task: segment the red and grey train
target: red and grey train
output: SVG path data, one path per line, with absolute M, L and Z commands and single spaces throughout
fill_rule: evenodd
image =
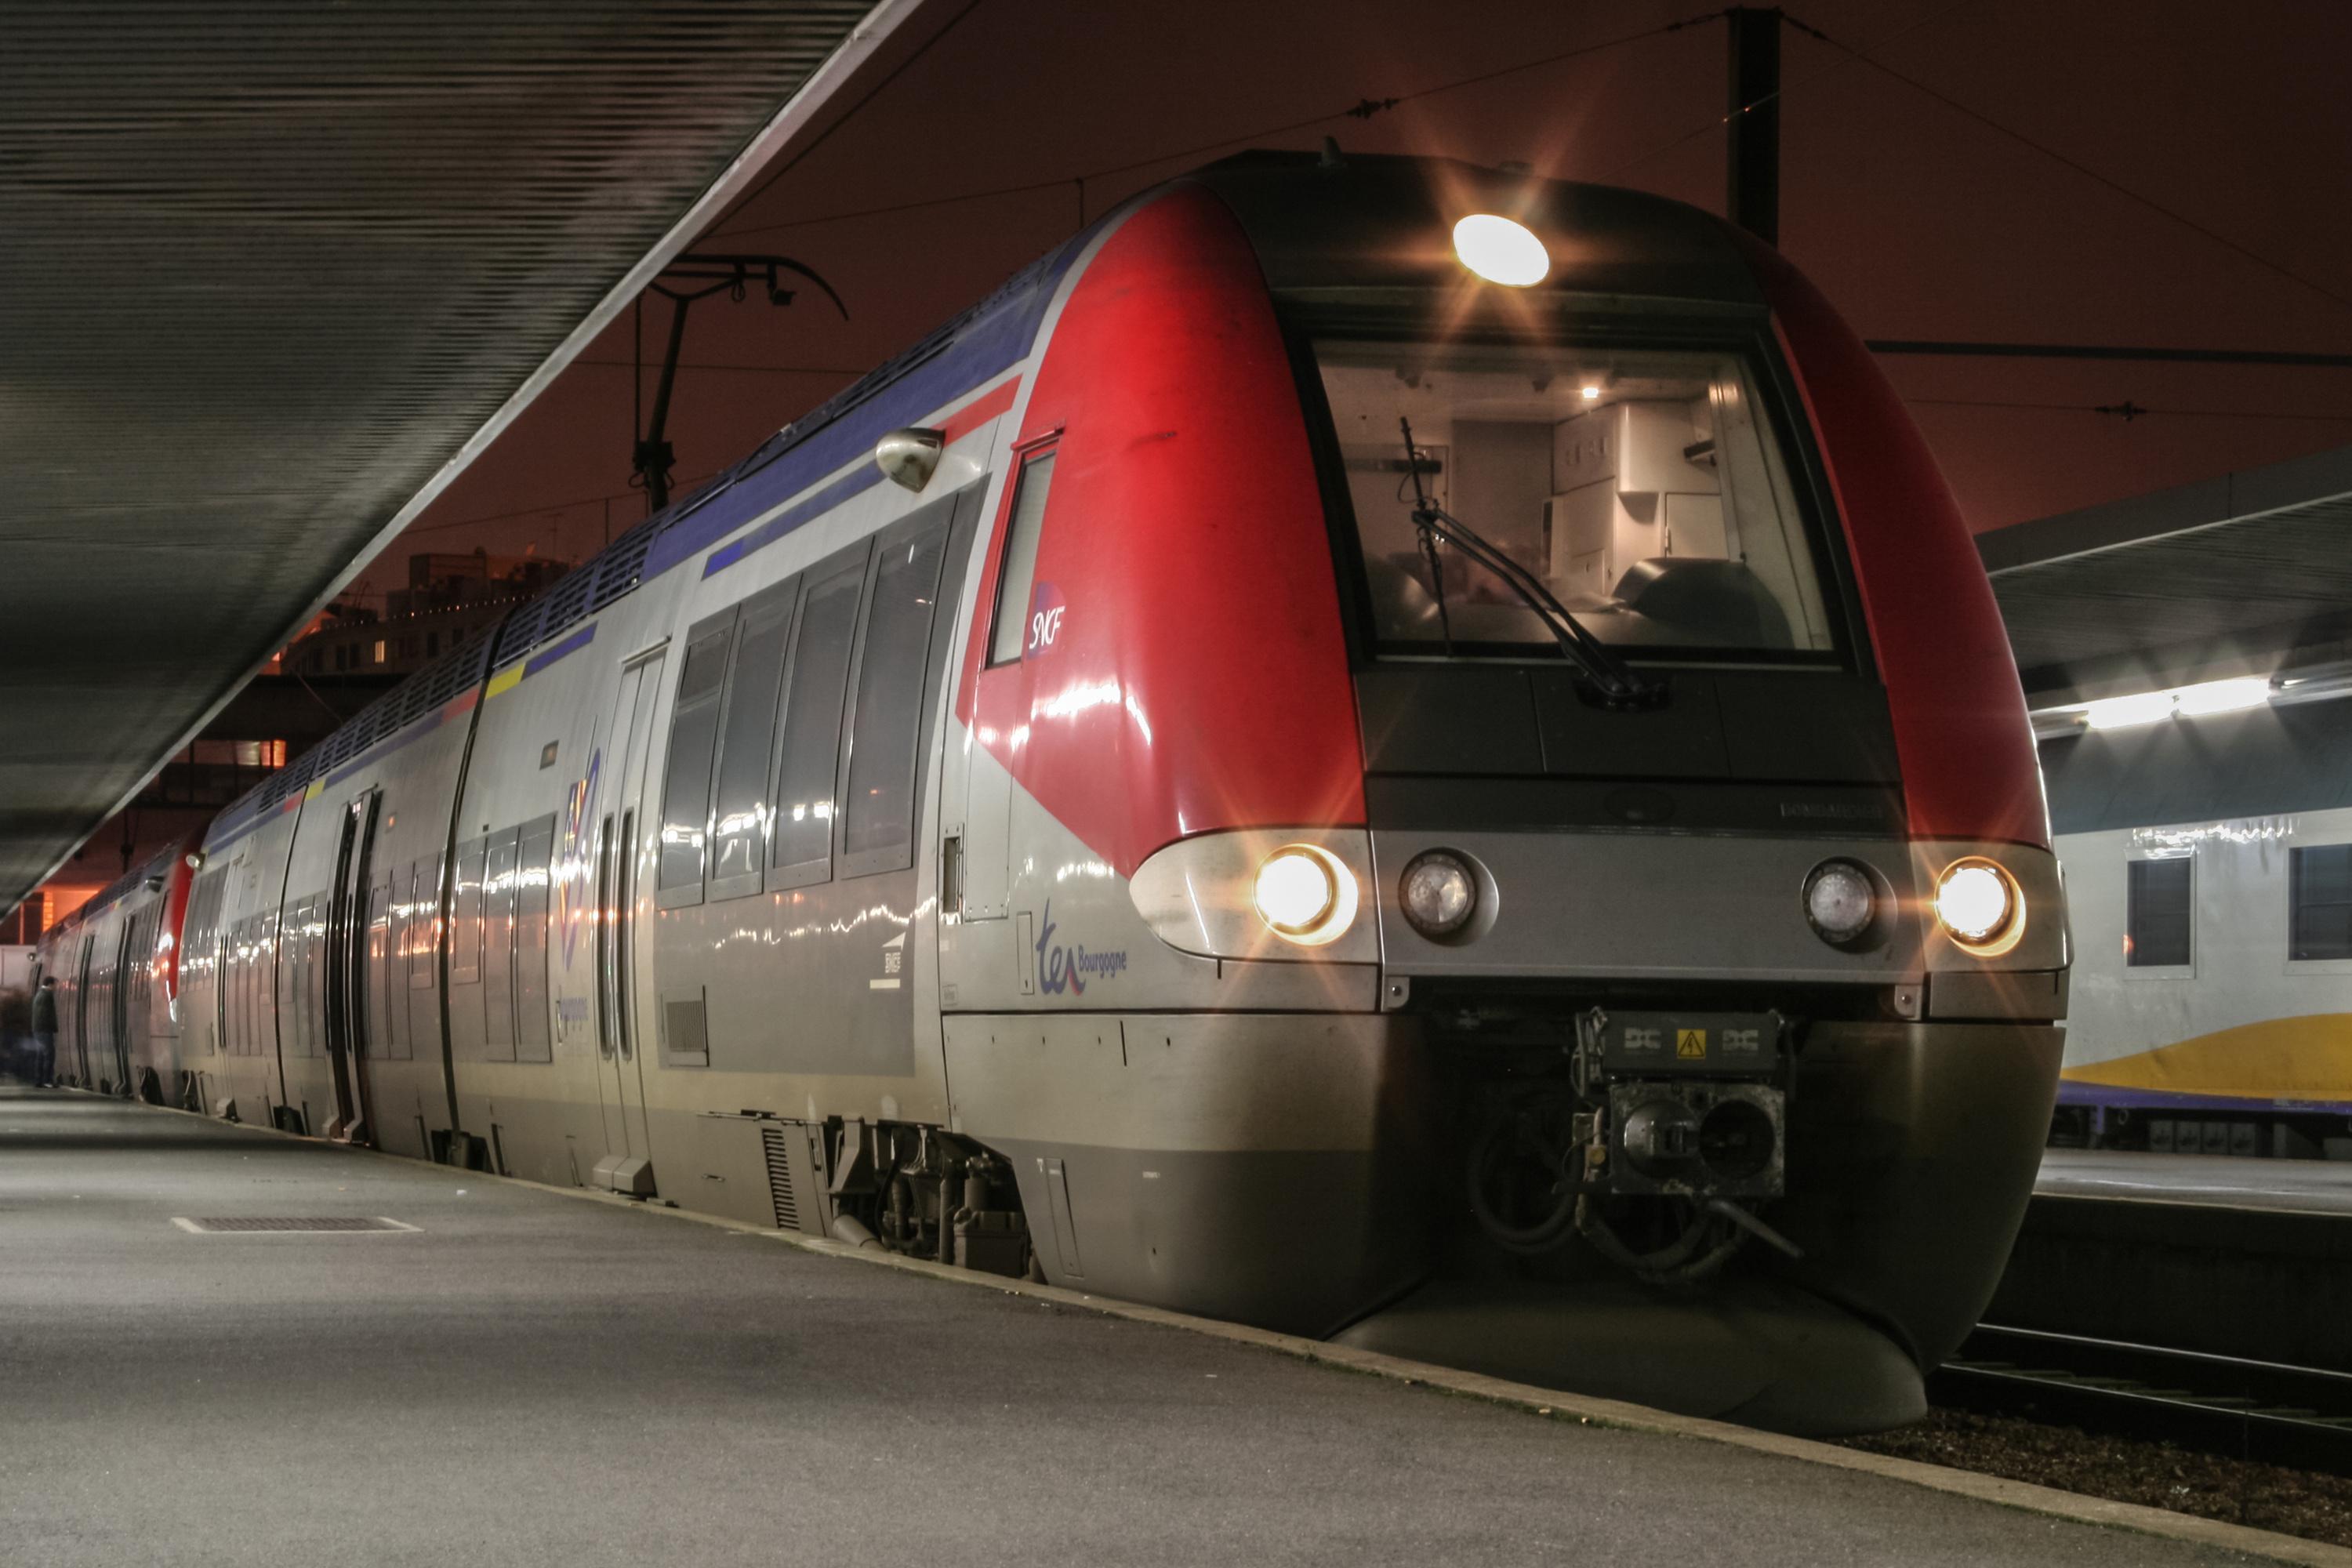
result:
M 1962 521 L 1919 437 L 1862 345 L 1786 261 L 1706 214 L 1656 197 L 1430 160 L 1262 154 L 1236 158 L 1140 195 L 367 711 L 47 943 L 76 1043 L 96 1024 L 94 952 L 166 951 L 177 972 L 69 1072 L 201 1110 L 551 1183 L 576 1184 L 1505 1374 L 1793 1430 L 1846 1431 L 1904 1419 L 1993 1288 L 2027 1196 L 2055 1093 L 2066 983 L 2065 921 L 2030 731 L 2000 619 Z

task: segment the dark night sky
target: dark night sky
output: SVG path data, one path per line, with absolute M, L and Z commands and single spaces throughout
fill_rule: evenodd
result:
M 700 243 L 706 248 L 783 251 L 824 272 L 854 312 L 845 324 L 811 291 L 788 310 L 708 301 L 692 316 L 671 426 L 681 488 L 717 469 L 1070 233 L 1080 222 L 1079 174 L 1160 160 L 1086 182 L 1084 213 L 1245 144 L 1312 147 L 1328 132 L 1350 149 L 1528 162 L 1538 173 L 1638 186 L 1721 210 L 1725 30 L 1717 21 L 1529 68 L 1509 69 L 1692 16 L 1690 0 L 1459 4 L 1202 0 L 1177 7 L 980 0 L 827 137 Z M 2177 0 L 1803 0 L 1794 16 L 2093 174 L 2082 173 L 1829 44 L 1790 31 L 1784 40 L 1782 246 L 1867 336 L 2352 352 L 2352 104 L 2342 84 L 2352 7 L 2336 0 L 2253 0 L 2223 7 Z M 1906 358 L 1888 364 L 1979 531 L 2352 441 L 2352 371 Z M 581 557 L 644 513 L 629 486 L 631 342 L 625 316 L 360 582 L 364 590 L 401 581 L 412 550 L 476 548 Z M 1415 98 L 1366 121 L 1339 113 L 1348 106 L 1508 69 L 1492 79 Z M 2128 423 L 2088 410 L 2127 399 L 2159 412 Z M 646 353 L 657 360 L 667 306 L 646 310 Z M 2102 183 L 2102 177 L 2191 220 L 2192 228 Z M 1276 135 L 1252 133 L 1319 114 L 1332 118 Z

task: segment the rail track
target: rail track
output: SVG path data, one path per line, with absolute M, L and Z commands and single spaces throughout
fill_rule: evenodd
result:
M 1938 1404 L 1986 1412 L 2063 1421 L 2132 1436 L 2166 1438 L 2184 1447 L 2352 1477 L 2352 1373 L 2052 1331 L 1982 1323 L 1930 1382 L 1930 1396 Z

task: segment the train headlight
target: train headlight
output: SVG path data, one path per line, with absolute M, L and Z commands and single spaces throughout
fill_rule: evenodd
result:
M 1253 885 L 1253 901 L 1263 921 L 1278 935 L 1301 945 L 1319 946 L 1336 940 L 1350 927 L 1358 910 L 1359 895 L 1355 878 L 1337 857 L 1316 845 L 1292 844 L 1277 848 L 1261 860 Z
M 1456 256 L 1466 268 L 1486 280 L 1510 287 L 1528 287 L 1541 283 L 1549 274 L 1551 261 L 1542 240 L 1522 224 L 1496 215 L 1479 214 L 1461 218 L 1452 231 Z
M 1995 861 L 1971 856 L 1954 862 L 1937 879 L 1935 903 L 1937 918 L 1951 939 L 1965 951 L 1979 956 L 1994 956 L 2013 947 L 2024 926 L 2023 897 L 2011 875 Z
M 1877 915 L 1877 895 L 1874 881 L 1864 868 L 1850 860 L 1833 859 L 1821 864 L 1808 876 L 1802 891 L 1806 918 L 1822 937 L 1835 946 L 1853 942 L 1871 929 Z
M 1424 935 L 1435 938 L 1452 935 L 1468 924 L 1476 908 L 1477 879 L 1461 858 L 1444 850 L 1428 850 L 1407 864 L 1400 882 L 1400 904 L 1409 922 Z

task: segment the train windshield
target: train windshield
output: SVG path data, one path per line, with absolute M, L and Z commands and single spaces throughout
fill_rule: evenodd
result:
M 1634 657 L 1817 656 L 1836 647 L 1823 572 L 1791 486 L 1782 439 L 1742 357 L 1724 352 L 1335 341 L 1312 345 L 1339 444 L 1379 644 L 1392 654 L 1528 654 L 1557 647 L 1538 614 L 1499 577 L 1416 522 L 1417 508 L 1447 511 L 1536 576 L 1586 630 Z M 1402 426 L 1409 422 L 1415 458 L 1409 458 Z

